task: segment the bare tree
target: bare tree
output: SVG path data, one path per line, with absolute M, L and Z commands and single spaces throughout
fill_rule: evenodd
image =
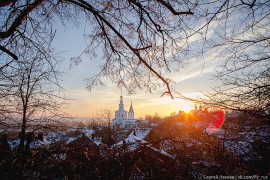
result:
M 44 44 L 47 39 L 53 39 L 55 33 L 53 20 L 58 16 L 63 23 L 70 21 L 79 26 L 80 18 L 86 20 L 85 36 L 88 44 L 83 53 L 89 55 L 94 58 L 98 49 L 103 51 L 105 62 L 101 67 L 100 73 L 93 77 L 87 79 L 87 86 L 89 90 L 96 85 L 103 84 L 102 77 L 108 78 L 118 85 L 126 87 L 131 94 L 138 88 L 144 88 L 151 92 L 160 85 L 155 79 L 160 79 L 167 89 L 165 93 L 172 95 L 170 85 L 171 81 L 165 74 L 171 71 L 177 71 L 186 65 L 187 59 L 196 57 L 202 59 L 210 56 L 223 61 L 222 68 L 217 77 L 226 86 L 221 86 L 222 89 L 216 88 L 217 93 L 223 95 L 216 100 L 216 104 L 226 102 L 231 108 L 235 108 L 235 102 L 242 102 L 241 108 L 251 104 L 246 99 L 256 99 L 256 105 L 264 106 L 267 102 L 269 87 L 269 5 L 269 1 L 253 0 L 234 1 L 226 0 L 192 1 L 166 1 L 162 0 L 150 1 L 131 0 L 125 1 L 79 1 L 75 0 L 53 1 L 32 0 L 24 2 L 11 0 L 1 3 L 1 30 L 0 34 L 1 42 L 1 54 L 9 56 L 14 61 L 22 53 L 17 46 L 27 44 L 44 53 L 44 49 L 36 44 Z M 78 57 L 73 59 L 75 63 L 82 61 L 82 54 Z
M 86 30 L 86 34 L 88 45 L 83 52 L 94 57 L 98 48 L 103 50 L 105 62 L 102 66 L 99 74 L 87 80 L 87 88 L 90 89 L 95 85 L 102 84 L 101 77 L 107 77 L 117 84 L 122 85 L 128 89 L 131 94 L 137 88 L 145 88 L 151 92 L 153 88 L 157 87 L 156 78 L 160 79 L 167 89 L 166 93 L 172 96 L 169 84 L 171 82 L 168 78 L 164 77 L 163 71 L 168 72 L 172 69 L 178 69 L 169 63 L 172 58 L 177 64 L 183 64 L 181 60 L 177 60 L 177 53 L 182 51 L 177 39 L 184 39 L 177 32 L 182 29 L 181 17 L 186 18 L 186 15 L 192 15 L 191 9 L 197 5 L 189 1 L 180 3 L 176 1 L 169 2 L 162 0 L 149 2 L 139 1 L 79 1 L 75 0 L 57 1 L 47 1 L 38 0 L 25 2 L 19 1 L 10 1 L 10 3 L 3 3 L 1 14 L 2 18 L 1 23 L 1 33 L 0 33 L 2 52 L 16 59 L 20 53 L 16 48 L 17 44 L 26 42 L 34 46 L 43 42 L 45 36 L 53 37 L 54 33 L 53 28 L 53 20 L 57 15 L 63 23 L 70 20 L 78 24 L 77 17 L 85 17 L 87 26 Z M 82 59 L 80 55 L 75 61 L 78 62 Z
M 214 91 L 217 93 L 212 94 L 210 99 L 214 103 L 234 109 L 254 109 L 258 110 L 265 107 L 269 103 L 270 85 L 269 46 L 270 29 L 269 22 L 270 18 L 269 9 L 270 4 L 268 1 L 252 0 L 242 0 L 240 1 L 213 1 L 216 8 L 209 9 L 206 24 L 199 29 L 198 32 L 202 33 L 204 39 L 202 49 L 203 56 L 211 56 L 219 59 L 220 66 L 217 70 L 217 73 L 214 80 L 218 82 L 214 86 Z
M 64 107 L 64 103 L 65 99 L 62 88 L 59 83 L 59 77 L 60 73 L 56 70 L 59 62 L 52 56 L 49 57 L 39 53 L 33 54 L 26 53 L 22 59 L 13 62 L 1 70 L 1 94 L 1 112 L 6 118 L 1 122 L 11 127 L 20 127 L 20 141 L 19 150 L 23 153 L 25 146 L 26 134 L 26 130 L 29 129 L 33 131 L 45 128 L 50 128 L 62 119 L 62 120 L 67 117 L 62 110 Z
M 103 50 L 105 62 L 101 67 L 100 73 L 91 78 L 87 79 L 87 88 L 91 89 L 94 85 L 103 84 L 101 77 L 107 77 L 120 86 L 125 86 L 131 94 L 137 88 L 145 88 L 150 92 L 160 84 L 156 82 L 156 77 L 162 81 L 167 89 L 165 93 L 172 95 L 169 84 L 171 80 L 164 74 L 173 70 L 178 70 L 185 65 L 186 59 L 196 57 L 202 58 L 211 56 L 221 60 L 221 70 L 217 77 L 220 82 L 215 89 L 216 93 L 211 97 L 209 104 L 228 107 L 233 109 L 242 108 L 263 108 L 269 101 L 269 58 L 269 1 L 253 0 L 232 1 L 228 0 L 190 1 L 166 1 L 162 0 L 150 1 L 131 0 L 125 1 L 79 1 L 75 0 L 53 1 L 31 0 L 33 1 L 5 1 L 1 4 L 0 19 L 1 29 L 0 35 L 1 41 L 1 57 L 5 57 L 2 68 L 13 62 L 25 52 L 25 46 L 30 47 L 42 53 L 46 53 L 46 48 L 42 44 L 50 43 L 54 36 L 54 21 L 57 16 L 63 22 L 72 21 L 79 26 L 79 18 L 86 20 L 85 34 L 88 45 L 83 52 L 92 58 L 97 55 L 97 50 Z M 82 61 L 82 56 L 72 59 L 76 62 Z
M 168 72 L 181 70 L 190 59 L 195 57 L 200 59 L 214 57 L 220 60 L 221 64 L 217 78 L 220 83 L 215 88 L 216 93 L 210 97 L 209 105 L 224 106 L 234 109 L 241 108 L 259 109 L 269 103 L 269 68 L 269 37 L 270 29 L 269 12 L 270 2 L 262 0 L 246 0 L 236 1 L 224 0 L 192 1 L 160 0 L 146 1 L 138 0 L 116 1 L 106 0 L 102 1 L 70 0 L 57 1 L 31 0 L 27 1 L 5 0 L 0 3 L 0 46 L 2 82 L 9 82 L 3 86 L 2 96 L 5 102 L 1 106 L 1 116 L 5 119 L 11 119 L 6 115 L 12 113 L 26 118 L 26 123 L 35 119 L 38 108 L 34 105 L 40 98 L 27 93 L 27 89 L 31 91 L 32 87 L 29 79 L 38 68 L 31 68 L 31 62 L 25 63 L 29 58 L 22 59 L 26 51 L 38 52 L 42 55 L 47 55 L 46 46 L 53 39 L 55 32 L 54 19 L 59 18 L 64 24 L 70 20 L 79 26 L 81 19 L 85 19 L 86 24 L 85 33 L 88 46 L 83 50 L 82 54 L 86 54 L 93 58 L 98 54 L 96 50 L 102 50 L 105 62 L 101 67 L 99 74 L 87 80 L 87 88 L 91 89 L 94 85 L 103 84 L 102 77 L 108 78 L 119 86 L 124 86 L 131 94 L 138 88 L 145 88 L 150 92 L 161 85 L 155 81 L 159 79 L 165 86 L 165 94 L 172 95 Z M 228 146 L 242 148 L 242 143 L 248 140 L 247 145 L 262 150 L 254 153 L 254 159 L 261 157 L 269 163 L 268 147 L 269 138 L 261 137 L 256 141 L 246 138 L 251 135 L 261 136 L 260 132 L 269 137 L 269 123 L 261 119 L 262 125 L 255 123 L 256 116 L 247 115 L 243 117 L 242 129 L 235 129 L 228 127 L 226 134 L 215 136 L 190 125 L 179 130 L 177 126 L 172 124 L 170 128 L 174 134 L 180 133 L 179 138 L 171 141 L 171 152 L 176 154 L 177 163 L 181 164 L 182 177 L 195 178 L 202 174 L 221 173 L 258 173 L 251 170 L 246 172 L 245 167 L 251 167 L 244 158 L 251 158 L 247 152 L 244 157 L 231 155 Z M 110 156 L 103 159 L 105 170 L 100 172 L 111 172 L 112 167 L 117 167 L 113 173 L 117 174 L 118 166 L 124 169 L 126 164 Z M 151 174 L 151 166 L 157 161 L 154 156 L 148 164 L 146 172 Z M 27 65 L 24 71 L 17 71 L 18 67 L 13 64 Z M 82 55 L 73 59 L 75 64 L 83 60 Z M 126 161 L 128 157 L 124 157 L 120 159 L 131 164 L 135 160 Z M 45 57 L 42 61 L 34 61 L 38 64 L 48 62 Z M 225 142 L 232 142 L 238 144 L 224 146 Z M 7 97 L 14 97 L 15 93 L 20 101 Z M 267 173 L 268 169 L 264 169 L 261 173 Z M 19 103 L 14 107 L 13 102 Z M 39 86 L 35 86 L 34 90 L 37 90 Z M 33 104 L 32 97 L 36 98 Z M 26 101 L 29 107 L 24 106 Z M 209 164 L 212 168 L 209 173 Z M 12 71 L 6 71 L 12 67 Z M 165 133 L 171 135 L 170 131 Z
M 104 142 L 108 145 L 110 146 L 115 143 L 116 137 L 117 139 L 116 134 L 117 134 L 116 129 L 112 126 L 113 112 L 112 108 L 111 108 L 108 107 L 96 112 L 91 118 L 91 122 L 93 122 L 95 126 L 95 124 L 103 125 L 102 126 L 101 132 L 97 130 L 97 135 L 102 137 Z

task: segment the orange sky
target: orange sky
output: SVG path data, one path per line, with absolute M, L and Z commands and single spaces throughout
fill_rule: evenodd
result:
M 60 67 L 60 71 L 64 72 L 62 85 L 66 90 L 67 97 L 72 100 L 68 101 L 69 105 L 66 111 L 76 118 L 77 117 L 90 117 L 96 112 L 105 108 L 111 108 L 115 110 L 118 108 L 119 98 L 121 94 L 121 90 L 116 88 L 116 85 L 105 79 L 105 86 L 94 87 L 91 92 L 85 90 L 85 78 L 91 77 L 99 72 L 99 67 L 103 61 L 102 56 L 92 60 L 85 56 L 82 57 L 83 62 L 78 65 L 70 67 L 70 58 L 73 57 L 79 56 L 86 45 L 83 35 L 83 28 L 71 27 L 62 30 L 60 26 L 56 35 L 54 46 L 58 51 L 62 51 L 61 55 L 65 60 Z M 202 92 L 204 93 L 209 91 L 210 75 L 215 71 L 217 63 L 213 56 L 215 52 L 210 52 L 209 56 L 205 55 L 204 60 L 192 59 L 189 60 L 189 65 L 184 68 L 166 75 L 174 81 L 173 86 L 175 90 L 184 94 L 190 97 L 195 97 Z M 132 100 L 135 113 L 135 118 L 144 117 L 147 115 L 153 115 L 157 113 L 162 116 L 167 116 L 184 108 L 186 102 L 177 98 L 173 100 L 169 97 L 160 97 L 162 93 L 167 89 L 161 88 L 153 92 L 153 94 L 147 93 L 143 90 L 136 91 L 136 95 L 129 95 L 123 88 L 123 93 L 125 109 L 128 110 Z
M 69 106 L 67 110 L 69 113 L 75 117 L 90 117 L 95 115 L 95 113 L 103 109 L 108 108 L 112 109 L 113 111 L 117 110 L 121 94 L 119 90 L 112 86 L 112 87 L 101 88 L 100 92 L 99 90 L 91 92 L 84 90 L 70 90 L 70 98 L 74 100 L 69 100 Z M 143 118 L 147 115 L 153 115 L 156 113 L 163 117 L 167 116 L 174 112 L 178 113 L 180 109 L 181 110 L 185 110 L 189 106 L 190 108 L 194 108 L 194 104 L 187 101 L 176 98 L 177 99 L 171 99 L 169 96 L 165 97 L 160 97 L 160 94 L 156 93 L 152 94 L 142 93 L 139 92 L 135 95 L 127 95 L 123 92 L 124 109 L 128 111 L 131 103 L 132 102 L 135 113 L 135 118 Z M 195 97 L 200 93 L 196 92 L 191 93 L 184 94 L 189 97 Z

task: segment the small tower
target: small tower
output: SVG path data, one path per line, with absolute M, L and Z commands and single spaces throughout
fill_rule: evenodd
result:
M 121 94 L 120 98 L 119 109 L 115 111 L 115 118 L 113 118 L 119 120 L 123 120 L 127 119 L 127 111 L 124 110 L 123 98 Z
M 202 106 L 200 104 L 199 109 L 201 111 L 203 111 Z
M 123 98 L 121 94 L 120 99 L 119 110 L 124 110 L 124 108 L 123 99 L 121 98 Z
M 131 104 L 128 114 L 128 119 L 134 119 L 134 112 L 132 104 L 132 101 Z

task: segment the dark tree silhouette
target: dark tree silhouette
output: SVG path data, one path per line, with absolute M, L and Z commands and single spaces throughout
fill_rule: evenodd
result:
M 172 96 L 171 91 L 169 86 L 170 80 L 164 76 L 162 71 L 164 70 L 169 72 L 172 68 L 167 59 L 172 56 L 177 61 L 176 52 L 181 52 L 181 47 L 176 40 L 181 37 L 177 33 L 181 29 L 181 17 L 185 17 L 194 13 L 190 11 L 196 4 L 187 2 L 179 3 L 176 1 L 169 2 L 161 0 L 151 2 L 135 1 L 79 1 L 75 0 L 59 1 L 46 1 L 39 0 L 35 1 L 10 1 L 11 5 L 2 4 L 1 15 L 1 31 L 0 33 L 2 54 L 8 54 L 11 58 L 16 59 L 20 56 L 20 52 L 16 47 L 20 44 L 27 44 L 32 46 L 39 50 L 43 51 L 40 45 L 46 43 L 46 37 L 54 37 L 54 26 L 53 21 L 58 16 L 62 22 L 71 21 L 78 23 L 78 18 L 85 17 L 87 25 L 86 32 L 88 45 L 83 52 L 93 56 L 97 49 L 102 49 L 105 61 L 101 68 L 101 72 L 94 77 L 88 79 L 87 84 L 88 89 L 95 85 L 102 83 L 99 77 L 104 76 L 111 79 L 114 83 L 124 85 L 131 93 L 137 88 L 145 88 L 150 91 L 157 85 L 155 82 L 156 77 L 162 81 L 167 89 L 166 93 Z M 80 60 L 80 56 L 76 60 Z M 183 64 L 179 60 L 178 63 Z M 173 50 L 172 55 L 170 50 Z
M 48 39 L 53 39 L 55 31 L 54 20 L 59 18 L 63 23 L 70 21 L 79 26 L 81 18 L 86 21 L 85 36 L 88 44 L 81 54 L 87 54 L 91 59 L 95 57 L 97 50 L 102 50 L 105 63 L 101 66 L 100 73 L 93 77 L 87 79 L 87 87 L 90 91 L 94 85 L 103 84 L 101 77 L 108 78 L 119 86 L 124 86 L 131 94 L 138 88 L 143 88 L 151 92 L 160 85 L 155 78 L 159 79 L 166 86 L 165 94 L 173 95 L 171 91 L 171 79 L 165 74 L 183 68 L 190 59 L 196 57 L 203 59 L 202 55 L 207 58 L 212 57 L 223 61 L 222 68 L 217 77 L 219 81 L 223 82 L 222 86 L 215 88 L 221 98 L 215 98 L 216 104 L 225 103 L 232 108 L 246 107 L 253 103 L 254 107 L 263 107 L 268 103 L 269 87 L 269 2 L 260 0 L 231 1 L 227 0 L 191 1 L 167 1 L 163 0 L 149 1 L 132 0 L 124 1 L 85 1 L 81 0 L 47 1 L 40 0 L 24 1 L 17 1 L 11 0 L 0 3 L 1 29 L 0 36 L 1 42 L 0 46 L 1 55 L 10 56 L 10 62 L 18 58 L 22 52 L 18 46 L 28 45 L 38 51 L 45 52 L 41 45 L 49 42 Z M 76 63 L 81 61 L 82 55 L 73 59 Z
M 103 84 L 102 77 L 106 77 L 119 86 L 126 88 L 130 93 L 134 93 L 137 88 L 143 88 L 150 92 L 159 86 L 157 79 L 164 85 L 164 93 L 173 97 L 170 75 L 170 71 L 181 71 L 192 58 L 197 58 L 206 61 L 210 58 L 219 60 L 221 66 L 217 70 L 217 84 L 214 88 L 216 93 L 208 95 L 210 100 L 203 99 L 201 103 L 235 109 L 244 109 L 259 110 L 269 103 L 270 71 L 269 63 L 270 1 L 258 0 L 243 0 L 239 1 L 221 0 L 196 1 L 158 0 L 149 1 L 137 0 L 116 1 L 106 0 L 101 1 L 97 0 L 88 1 L 84 0 L 56 0 L 52 1 L 38 0 L 21 1 L 13 0 L 5 0 L 0 2 L 0 43 L 1 100 L 0 105 L 1 125 L 14 122 L 11 117 L 21 117 L 21 149 L 24 149 L 25 133 L 27 126 L 38 127 L 39 122 L 35 121 L 37 116 L 41 114 L 38 119 L 43 127 L 46 120 L 56 117 L 54 112 L 60 108 L 54 100 L 55 94 L 45 90 L 49 82 L 58 86 L 56 72 L 54 63 L 50 60 L 51 50 L 47 48 L 52 41 L 57 30 L 54 21 L 59 19 L 64 25 L 72 22 L 78 26 L 84 19 L 85 27 L 85 37 L 87 44 L 81 55 L 72 59 L 75 64 L 83 60 L 82 55 L 86 53 L 92 60 L 101 50 L 106 63 L 101 65 L 100 73 L 93 77 L 87 79 L 87 87 L 90 91 L 94 85 Z M 164 174 L 176 178 L 198 178 L 202 175 L 209 174 L 260 174 L 265 175 L 270 170 L 266 168 L 269 163 L 269 123 L 266 118 L 252 114 L 244 113 L 239 117 L 227 121 L 220 134 L 208 134 L 206 125 L 195 122 L 204 119 L 215 120 L 215 114 L 205 114 L 201 117 L 193 116 L 193 121 L 182 126 L 179 122 L 179 117 L 169 117 L 169 121 L 153 118 L 156 123 L 163 122 L 157 127 L 158 133 L 152 133 L 152 143 L 155 148 L 163 147 L 176 157 L 167 161 L 167 157 L 158 157 L 150 146 L 142 146 L 136 151 L 127 153 L 126 148 L 127 144 L 123 142 L 123 147 L 108 149 L 91 159 L 87 151 L 91 147 L 87 146 L 77 153 L 86 161 L 72 164 L 65 163 L 65 159 L 59 160 L 61 153 L 51 150 L 42 149 L 29 158 L 23 159 L 11 155 L 1 161 L 1 167 L 9 167 L 16 172 L 0 170 L 4 177 L 20 178 L 25 177 L 34 178 L 35 173 L 39 172 L 38 176 L 42 178 L 48 178 L 48 174 L 52 174 L 52 178 L 63 177 L 69 174 L 71 178 L 88 177 L 92 175 L 108 178 L 138 177 L 145 176 L 159 178 Z M 112 132 L 109 128 L 105 133 L 111 138 Z M 42 113 L 46 111 L 50 111 L 50 116 Z M 88 169 L 92 168 L 91 174 Z
M 64 97 L 63 90 L 59 83 L 59 76 L 60 74 L 57 70 L 59 61 L 55 60 L 53 56 L 49 57 L 39 53 L 33 55 L 31 50 L 29 50 L 30 54 L 27 52 L 22 60 L 18 60 L 11 63 L 0 71 L 0 76 L 1 84 L 0 88 L 1 90 L 0 94 L 1 98 L 0 106 L 1 118 L 0 122 L 10 128 L 20 128 L 20 143 L 19 150 L 23 152 L 25 148 L 26 134 L 26 130 L 29 129 L 32 131 L 40 130 L 46 128 L 51 128 L 61 124 L 55 124 L 68 117 L 62 110 L 64 107 L 64 101 L 67 99 Z

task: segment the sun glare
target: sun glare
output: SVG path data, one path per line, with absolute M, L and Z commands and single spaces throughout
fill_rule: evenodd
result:
M 216 118 L 215 117 L 215 121 L 212 125 L 211 123 L 207 129 L 208 132 L 210 133 L 214 133 L 219 130 L 222 126 L 224 122 L 225 118 L 225 114 L 224 111 L 220 110 L 221 111 L 217 111 Z
M 186 102 L 182 104 L 181 110 L 187 113 L 189 113 L 193 108 L 191 104 L 192 103 Z

